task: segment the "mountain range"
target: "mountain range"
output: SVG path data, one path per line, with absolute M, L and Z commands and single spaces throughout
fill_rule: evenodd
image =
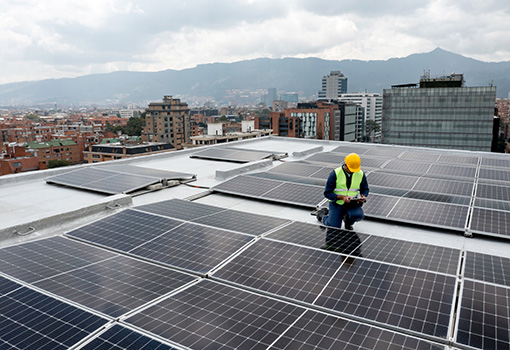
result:
M 121 71 L 112 73 L 88 75 L 74 78 L 52 79 L 4 84 L 0 85 L 0 106 L 32 106 L 45 104 L 72 105 L 107 105 L 135 103 L 143 106 L 151 102 L 158 102 L 166 95 L 178 96 L 183 102 L 215 100 L 220 103 L 229 103 L 228 91 L 239 89 L 257 90 L 271 88 L 281 91 L 298 93 L 300 98 L 310 99 L 315 98 L 321 85 L 322 77 L 335 70 L 341 71 L 348 79 L 348 92 L 381 92 L 395 84 L 417 83 L 425 71 L 432 76 L 448 75 L 453 72 L 463 73 L 467 86 L 497 86 L 497 97 L 508 97 L 510 89 L 510 61 L 500 62 L 483 62 L 438 48 L 430 52 L 414 54 L 401 58 L 394 58 L 386 60 L 326 60 L 315 58 L 288 58 L 276 59 L 262 58 L 231 63 L 215 63 L 199 65 L 194 68 L 179 70 L 167 70 L 155 72 L 133 72 Z

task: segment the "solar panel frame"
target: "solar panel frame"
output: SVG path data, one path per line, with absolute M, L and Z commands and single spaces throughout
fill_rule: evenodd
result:
M 0 348 L 33 349 L 48 349 L 61 350 L 70 348 L 104 326 L 110 320 L 94 314 L 28 288 L 22 287 L 0 298 Z
M 77 303 L 102 314 L 117 318 L 195 280 L 197 277 L 189 275 L 128 257 L 120 255 L 111 259 L 60 274 L 34 283 L 35 286 L 60 297 Z

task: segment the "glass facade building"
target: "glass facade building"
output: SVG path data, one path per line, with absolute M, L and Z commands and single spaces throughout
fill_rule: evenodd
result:
M 384 90 L 383 97 L 383 108 L 382 131 L 383 143 L 388 144 L 481 151 L 491 152 L 496 94 L 496 87 L 419 87 L 403 86 Z

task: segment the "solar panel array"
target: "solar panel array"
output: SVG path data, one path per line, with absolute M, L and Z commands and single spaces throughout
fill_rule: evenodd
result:
M 415 224 L 431 226 L 463 232 L 468 235 L 475 233 L 506 238 L 510 238 L 507 228 L 510 223 L 510 161 L 496 156 L 469 156 L 459 152 L 417 151 L 413 149 L 388 147 L 376 147 L 372 145 L 357 144 L 336 147 L 332 152 L 324 152 L 315 154 L 302 161 L 282 163 L 264 173 L 237 176 L 213 187 L 214 191 L 252 198 L 293 204 L 312 209 L 324 205 L 323 191 L 326 180 L 331 171 L 343 163 L 345 155 L 355 151 L 362 157 L 362 167 L 367 175 L 370 189 L 370 196 L 364 207 L 365 216 Z
M 268 158 L 273 158 L 276 154 L 272 152 L 238 148 L 233 147 L 217 147 L 213 148 L 208 148 L 204 150 L 201 150 L 191 155 L 190 158 L 197 158 L 211 160 L 224 161 L 240 163 L 248 163 L 248 162 L 260 160 Z M 280 156 L 285 154 L 279 153 Z
M 0 347 L 23 349 L 99 349 L 199 349 L 236 348 L 242 349 L 353 348 L 444 349 L 460 346 L 484 349 L 509 347 L 508 324 L 510 309 L 510 259 L 450 248 L 330 228 L 174 199 L 122 211 L 58 236 L 25 243 L 0 249 Z
M 108 194 L 130 193 L 158 183 L 165 183 L 169 180 L 192 179 L 193 175 L 184 173 L 158 170 L 128 165 L 110 165 L 101 167 L 92 167 L 84 168 L 49 177 L 45 179 L 46 183 L 61 185 L 86 190 Z

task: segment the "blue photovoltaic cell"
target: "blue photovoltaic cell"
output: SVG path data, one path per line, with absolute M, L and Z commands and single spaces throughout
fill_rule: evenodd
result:
M 0 249 L 0 271 L 28 283 L 54 276 L 58 274 L 111 258 L 117 254 L 61 237 L 50 238 L 26 243 Z
M 465 260 L 465 266 L 464 277 L 481 281 L 498 284 L 510 287 L 510 259 L 508 258 L 485 254 L 468 251 L 467 250 Z
M 159 303 L 128 318 L 126 322 L 144 330 L 189 348 L 209 350 L 216 349 L 244 349 L 257 350 L 268 349 L 270 345 L 304 313 L 304 308 L 208 280 L 204 280 Z
M 20 287 L 22 286 L 17 283 L 0 276 L 0 297 L 7 294 Z
M 23 287 L 14 291 L 6 296 L 0 297 L 0 349 L 13 349 L 62 350 L 67 349 L 81 341 L 90 334 L 106 324 L 108 320 L 27 288 Z
M 496 210 L 492 210 L 474 207 L 471 216 L 471 221 L 470 230 L 487 234 L 494 234 L 503 236 L 508 237 L 510 233 L 508 229 L 510 226 L 510 212 Z
M 67 233 L 66 235 L 82 240 L 114 249 L 119 251 L 128 252 L 133 249 L 176 227 L 183 222 L 134 210 L 128 209 L 121 212 L 79 228 Z
M 118 257 L 69 272 L 35 283 L 35 286 L 67 299 L 88 307 L 102 313 L 116 318 L 141 306 L 196 279 L 195 277 L 159 266 L 122 256 Z
M 176 350 L 176 348 L 169 346 L 140 333 L 134 331 L 119 325 L 115 325 L 80 349 L 85 350 L 96 350 L 100 349 L 119 350 Z

